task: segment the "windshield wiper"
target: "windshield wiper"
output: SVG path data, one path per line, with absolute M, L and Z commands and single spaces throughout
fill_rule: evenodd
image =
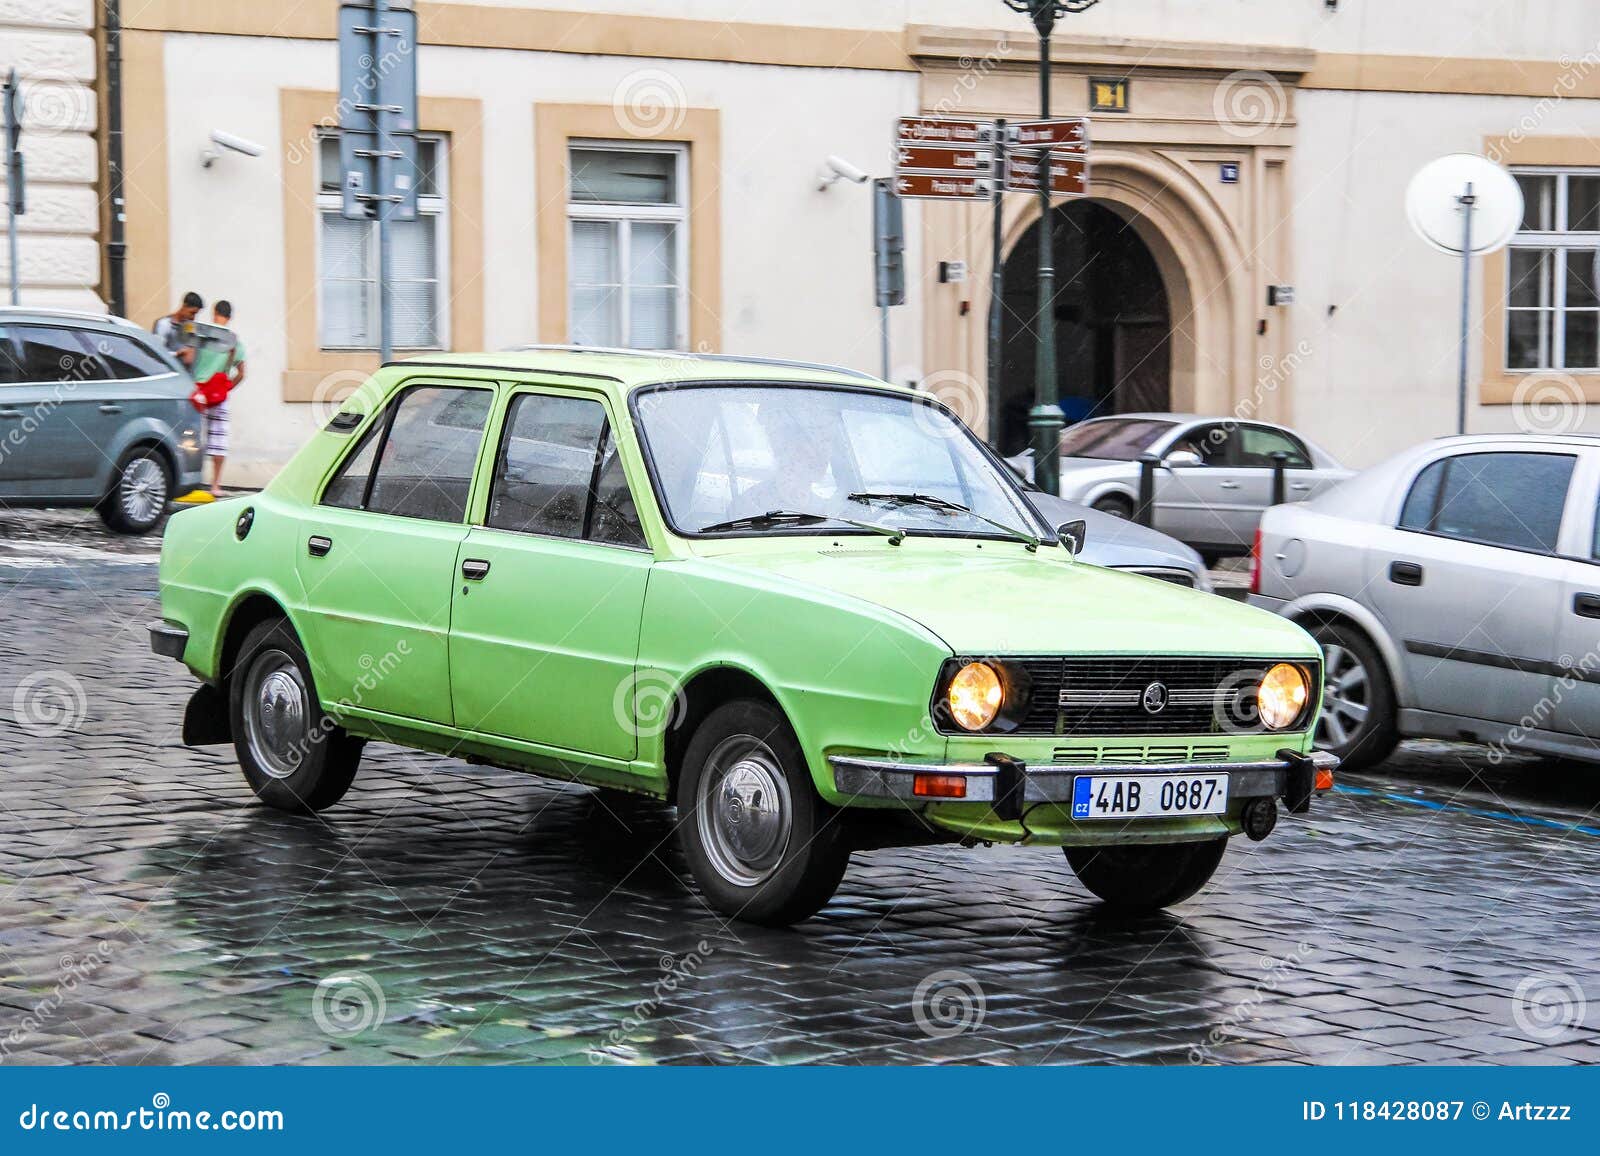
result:
M 899 545 L 906 535 L 904 530 L 838 516 L 786 510 L 774 510 L 761 514 L 751 515 L 706 525 L 699 528 L 696 533 L 715 533 L 743 529 L 760 529 L 783 525 L 805 526 L 829 522 L 841 523 L 872 532 L 890 538 L 893 545 Z
M 849 500 L 867 503 L 877 502 L 897 506 L 916 505 L 943 512 L 966 515 L 997 529 L 1007 536 L 1024 544 L 1029 552 L 1036 552 L 1040 544 L 1040 538 L 1025 531 L 979 514 L 963 504 L 934 495 L 923 494 L 915 492 L 864 491 L 848 494 Z

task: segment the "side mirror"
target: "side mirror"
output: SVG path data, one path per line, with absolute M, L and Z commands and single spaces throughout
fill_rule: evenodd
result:
M 1165 457 L 1163 464 L 1169 468 L 1181 468 L 1203 466 L 1203 461 L 1199 455 L 1192 450 L 1173 450 Z
M 1086 520 L 1079 519 L 1058 525 L 1056 532 L 1063 545 L 1067 548 L 1073 557 L 1077 557 L 1085 547 L 1087 535 L 1087 529 Z

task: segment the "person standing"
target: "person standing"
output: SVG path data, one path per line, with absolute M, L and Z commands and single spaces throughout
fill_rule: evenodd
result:
M 227 333 L 223 337 L 209 336 L 201 344 L 192 362 L 192 371 L 196 383 L 205 382 L 218 373 L 224 374 L 236 389 L 245 380 L 246 354 L 243 342 L 231 330 L 232 306 L 228 300 L 218 300 L 213 307 L 213 324 Z M 212 464 L 210 492 L 214 498 L 222 496 L 220 482 L 229 444 L 229 398 L 207 408 L 205 415 L 205 451 Z
M 161 341 L 164 347 L 175 355 L 181 363 L 192 370 L 198 352 L 193 344 L 185 340 L 184 328 L 192 323 L 203 307 L 203 300 L 198 293 L 190 291 L 185 294 L 179 307 L 171 314 L 159 318 L 152 328 L 153 332 Z

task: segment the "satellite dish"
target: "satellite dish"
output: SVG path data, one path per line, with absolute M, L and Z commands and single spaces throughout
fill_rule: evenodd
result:
M 1464 195 L 1471 194 L 1471 255 L 1485 255 L 1502 249 L 1519 229 L 1525 208 L 1520 187 L 1508 171 L 1478 154 L 1461 153 L 1442 156 L 1426 165 L 1413 177 L 1406 194 L 1406 209 L 1411 225 L 1422 238 L 1439 251 L 1461 256 L 1466 230 Z

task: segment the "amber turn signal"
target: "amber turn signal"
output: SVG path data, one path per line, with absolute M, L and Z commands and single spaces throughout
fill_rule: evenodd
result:
M 913 795 L 923 797 L 948 798 L 964 798 L 966 794 L 966 780 L 964 775 L 925 774 L 919 773 L 913 777 Z

